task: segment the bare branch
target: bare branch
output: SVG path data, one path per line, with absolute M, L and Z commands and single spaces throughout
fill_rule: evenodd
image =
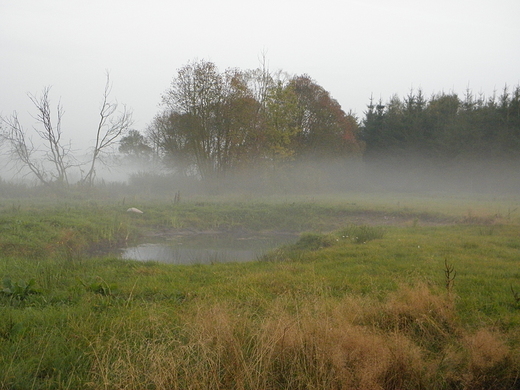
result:
M 19 168 L 18 173 L 22 170 L 24 166 L 32 172 L 42 184 L 49 184 L 48 175 L 43 166 L 34 156 L 37 151 L 31 139 L 27 137 L 26 133 L 19 121 L 17 113 L 15 112 L 8 118 L 2 118 L 2 122 L 8 127 L 2 131 L 2 139 L 8 143 L 10 147 L 9 153 L 11 160 L 20 162 L 22 166 Z
M 26 130 L 21 125 L 16 112 L 10 117 L 1 119 L 7 128 L 2 131 L 2 137 L 8 144 L 10 148 L 9 152 L 13 162 L 18 162 L 21 166 L 18 172 L 22 171 L 24 167 L 34 174 L 41 183 L 47 185 L 54 183 L 61 185 L 68 185 L 67 170 L 73 166 L 75 161 L 71 153 L 70 144 L 66 147 L 62 143 L 62 136 L 61 123 L 63 112 L 61 104 L 57 104 L 56 119 L 56 127 L 53 123 L 49 95 L 50 87 L 45 87 L 39 97 L 29 94 L 29 98 L 36 108 L 36 114 L 34 118 L 41 126 L 33 129 L 43 143 L 38 143 L 40 150 L 34 145 Z
M 40 98 L 30 94 L 29 97 L 37 109 L 37 115 L 35 119 L 44 126 L 42 130 L 35 129 L 43 141 L 48 145 L 45 154 L 46 159 L 54 166 L 55 170 L 52 174 L 56 181 L 60 183 L 68 184 L 67 170 L 74 165 L 74 160 L 71 156 L 70 149 L 70 145 L 64 146 L 61 142 L 62 135 L 61 122 L 64 111 L 60 103 L 58 103 L 56 113 L 56 126 L 53 125 L 51 112 L 49 95 L 50 87 L 45 87 Z
M 96 138 L 95 145 L 92 152 L 92 156 L 89 169 L 81 181 L 83 184 L 92 185 L 94 181 L 96 172 L 95 170 L 96 164 L 100 159 L 101 155 L 109 148 L 116 143 L 119 138 L 127 132 L 132 125 L 132 114 L 124 104 L 123 109 L 119 116 L 115 116 L 118 108 L 118 103 L 109 101 L 109 96 L 111 92 L 110 76 L 108 72 L 106 74 L 106 82 L 99 114 L 100 116 L 96 132 Z

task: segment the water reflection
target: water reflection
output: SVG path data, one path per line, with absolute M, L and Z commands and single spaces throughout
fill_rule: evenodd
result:
M 198 235 L 191 237 L 178 237 L 172 240 L 158 243 L 146 243 L 138 246 L 125 248 L 121 256 L 124 259 L 130 259 L 144 261 L 156 261 L 173 264 L 208 264 L 224 262 L 243 262 L 256 260 L 269 251 L 277 247 L 296 241 L 297 237 L 293 235 L 268 235 L 248 237 L 239 237 L 217 234 L 215 235 Z

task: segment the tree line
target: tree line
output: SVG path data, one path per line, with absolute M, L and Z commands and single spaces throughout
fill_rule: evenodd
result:
M 425 160 L 451 162 L 463 160 L 507 160 L 520 158 L 520 86 L 511 90 L 506 86 L 499 95 L 495 94 L 488 98 L 482 95 L 475 95 L 468 89 L 461 99 L 456 93 L 438 93 L 426 99 L 421 90 L 411 93 L 404 98 L 393 96 L 387 103 L 370 101 L 361 126 L 360 138 L 365 144 L 365 159 L 391 158 L 403 160 L 418 156 Z
M 166 164 L 185 174 L 195 173 L 203 177 L 216 177 L 239 168 L 253 166 L 277 167 L 295 161 L 310 161 L 314 159 L 347 159 L 361 156 L 367 161 L 380 160 L 405 162 L 417 158 L 437 164 L 490 159 L 515 159 L 520 157 L 520 85 L 512 89 L 506 87 L 499 93 L 487 98 L 483 94 L 475 95 L 468 89 L 461 98 L 455 93 L 439 93 L 426 98 L 421 90 L 411 92 L 404 98 L 394 95 L 387 102 L 370 100 L 361 120 L 350 112 L 346 113 L 330 94 L 307 75 L 289 77 L 281 72 L 272 74 L 264 68 L 252 70 L 227 69 L 220 73 L 214 63 L 204 61 L 190 63 L 181 68 L 162 98 L 163 110 L 154 119 L 148 129 L 145 137 L 138 132 L 134 132 L 122 140 L 120 151 L 137 156 L 153 152 Z
M 296 162 L 360 160 L 410 161 L 416 157 L 436 163 L 466 160 L 515 159 L 520 157 L 520 85 L 512 89 L 505 87 L 501 93 L 487 98 L 467 90 L 461 99 L 456 93 L 439 93 L 426 98 L 421 90 L 411 92 L 404 98 L 395 95 L 386 102 L 370 99 L 361 121 L 351 112 L 346 113 L 330 93 L 307 75 L 291 76 L 281 71 L 271 73 L 263 63 L 258 69 L 248 70 L 229 68 L 221 72 L 213 62 L 202 60 L 188 63 L 179 70 L 162 96 L 161 109 L 143 133 L 132 128 L 131 112 L 109 100 L 110 86 L 108 73 L 99 113 L 100 119 L 95 134 L 95 141 L 89 162 L 78 161 L 68 144 L 64 142 L 61 126 L 62 108 L 59 104 L 53 119 L 48 87 L 40 97 L 29 95 L 36 108 L 36 118 L 42 128 L 35 132 L 43 143 L 42 149 L 33 144 L 30 133 L 19 123 L 16 113 L 0 121 L 0 137 L 12 160 L 17 162 L 43 184 L 69 185 L 69 171 L 75 168 L 80 170 L 80 184 L 93 185 L 97 167 L 117 144 L 121 154 L 141 161 L 155 160 L 180 175 L 203 178 L 221 178 L 249 167 L 273 171 Z

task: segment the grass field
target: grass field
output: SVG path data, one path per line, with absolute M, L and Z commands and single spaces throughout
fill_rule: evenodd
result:
M 488 195 L 431 196 L 353 193 L 331 196 L 202 198 L 158 201 L 135 196 L 124 198 L 36 198 L 0 200 L 0 277 L 3 283 L 0 298 L 0 389 L 513 389 L 520 388 L 520 198 Z M 121 260 L 109 250 L 144 240 L 148 234 L 181 231 L 277 231 L 301 234 L 295 245 L 280 248 L 253 262 L 186 266 Z M 143 215 L 125 213 L 129 206 L 144 210 Z

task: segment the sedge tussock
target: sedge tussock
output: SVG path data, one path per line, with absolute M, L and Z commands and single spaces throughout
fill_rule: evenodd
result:
M 452 301 L 449 297 L 433 294 L 426 285 L 422 284 L 414 287 L 403 286 L 394 293 L 389 294 L 386 302 L 382 305 L 377 324 L 381 328 L 398 332 L 406 335 L 430 350 L 437 351 L 452 337 L 456 337 L 459 330 L 455 308 Z
M 514 362 L 512 358 L 512 352 L 510 348 L 502 339 L 501 335 L 488 329 L 481 329 L 473 333 L 465 336 L 463 342 L 468 355 L 467 374 L 463 377 L 467 388 L 482 388 L 505 389 L 509 388 L 517 379 L 508 374 L 511 368 L 516 367 L 518 375 L 519 364 Z
M 402 287 L 383 301 L 351 296 L 334 300 L 326 296 L 302 300 L 288 294 L 277 297 L 261 312 L 230 301 L 215 303 L 198 301 L 196 309 L 179 313 L 178 326 L 166 323 L 167 315 L 159 317 L 152 312 L 138 326 L 148 325 L 147 333 L 134 331 L 132 323 L 112 322 L 99 332 L 90 345 L 93 362 L 91 382 L 102 388 L 124 388 L 245 390 L 262 389 L 433 389 L 454 388 L 469 389 L 492 388 L 511 388 L 518 365 L 514 363 L 513 353 L 498 333 L 485 330 L 470 333 L 458 326 L 454 309 L 445 296 L 433 294 L 426 286 Z M 496 384 L 503 379 L 507 385 Z

